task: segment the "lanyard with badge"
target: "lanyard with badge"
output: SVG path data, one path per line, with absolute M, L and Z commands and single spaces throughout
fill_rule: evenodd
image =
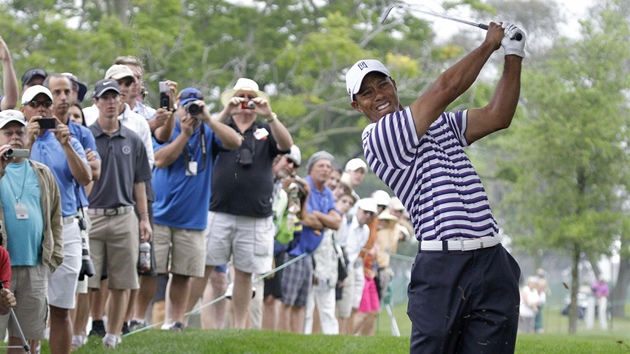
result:
M 184 160 L 186 168 L 186 176 L 194 176 L 203 171 L 206 167 L 206 157 L 207 153 L 205 131 L 205 127 L 202 122 L 199 134 L 195 142 L 191 147 L 187 141 L 186 146 L 186 151 L 184 154 Z M 194 150 L 201 142 L 202 156 L 202 167 L 198 171 L 198 165 L 197 161 L 194 161 Z
M 14 207 L 16 214 L 16 219 L 21 220 L 29 219 L 28 211 L 25 205 L 21 203 L 21 198 L 23 194 L 26 180 L 27 171 L 24 171 L 24 177 L 22 185 L 19 196 L 17 196 L 13 187 L 10 179 L 7 179 L 8 185 L 16 200 Z

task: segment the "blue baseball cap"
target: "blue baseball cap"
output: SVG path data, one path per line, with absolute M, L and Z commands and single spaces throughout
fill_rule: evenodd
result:
M 198 100 L 203 100 L 203 94 L 198 90 L 194 88 L 189 87 L 180 91 L 180 92 L 177 98 L 178 100 L 178 104 L 179 106 L 183 106 L 190 102 Z

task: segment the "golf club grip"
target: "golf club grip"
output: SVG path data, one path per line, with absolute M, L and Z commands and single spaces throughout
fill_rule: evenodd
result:
M 513 39 L 515 39 L 517 41 L 521 41 L 522 39 L 522 34 L 517 32 Z M 488 30 L 488 25 L 483 24 L 479 23 L 478 25 L 477 23 L 477 27 L 482 28 L 480 29 Z

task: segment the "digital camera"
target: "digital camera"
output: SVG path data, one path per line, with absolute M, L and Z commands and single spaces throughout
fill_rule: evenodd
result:
M 255 103 L 252 101 L 248 101 L 246 102 L 242 102 L 241 104 L 241 108 L 244 109 L 255 109 Z
M 28 158 L 30 155 L 30 151 L 27 149 L 13 149 L 9 148 L 3 155 L 5 159 L 14 158 L 18 159 L 21 158 Z
M 186 112 L 191 115 L 198 115 L 200 112 L 201 114 L 201 106 L 193 102 L 190 102 L 184 106 Z

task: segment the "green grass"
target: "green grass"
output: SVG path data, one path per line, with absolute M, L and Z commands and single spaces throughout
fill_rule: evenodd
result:
M 123 338 L 123 342 L 118 347 L 117 353 L 288 353 L 292 354 L 311 353 L 383 353 L 392 354 L 409 352 L 409 339 L 411 325 L 406 315 L 406 303 L 393 308 L 402 337 L 392 337 L 390 329 L 390 320 L 384 309 L 377 320 L 377 332 L 375 337 L 301 335 L 279 332 L 248 330 L 204 330 L 191 328 L 182 333 L 154 330 L 143 331 Z M 568 334 L 568 317 L 560 315 L 560 309 L 546 308 L 544 313 L 546 333 L 534 335 L 519 334 L 517 341 L 516 354 L 533 353 L 604 354 L 630 353 L 630 319 L 614 319 L 611 329 L 604 331 L 597 329 L 586 330 L 581 322 L 577 333 L 572 335 Z M 90 342 L 75 353 L 112 353 L 101 348 L 100 338 L 91 337 Z M 42 348 L 42 353 L 49 353 L 46 342 Z

